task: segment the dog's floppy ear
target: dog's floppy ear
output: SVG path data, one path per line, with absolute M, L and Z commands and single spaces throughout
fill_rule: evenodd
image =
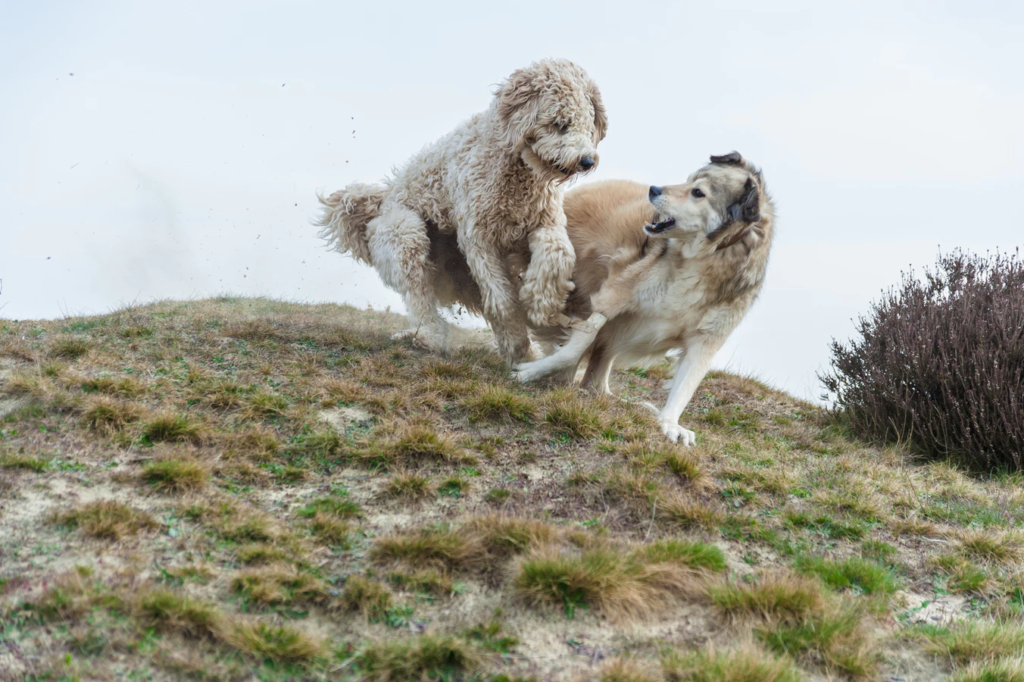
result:
M 712 155 L 710 158 L 711 164 L 736 165 L 744 165 L 745 163 L 740 153 L 733 151 L 725 155 L 719 156 Z
M 740 208 L 740 218 L 745 222 L 756 222 L 761 219 L 761 189 L 758 184 L 754 179 L 749 177 L 743 185 L 743 197 L 739 200 Z
M 501 86 L 496 94 L 498 101 L 498 117 L 505 129 L 506 140 L 509 146 L 515 148 L 519 146 L 531 128 L 535 126 L 539 115 L 540 99 L 540 90 L 536 81 L 539 76 L 535 65 L 515 71 Z
M 595 143 L 600 142 L 606 136 L 608 124 L 607 113 L 599 90 L 596 84 L 593 80 L 588 79 L 587 84 L 588 94 L 594 108 L 595 126 L 597 137 Z
M 743 188 L 743 193 L 737 201 L 729 206 L 727 210 L 730 222 L 742 221 L 746 223 L 753 223 L 760 220 L 760 195 L 759 188 L 752 178 L 748 177 Z

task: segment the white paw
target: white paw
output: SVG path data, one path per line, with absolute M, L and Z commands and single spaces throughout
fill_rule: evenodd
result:
M 681 444 L 688 447 L 695 445 L 695 434 L 694 432 L 679 425 L 679 424 L 661 420 L 660 424 L 663 434 L 667 437 L 670 442 Z
M 518 381 L 522 383 L 527 383 L 538 380 L 544 376 L 544 373 L 540 371 L 535 362 L 529 362 L 517 365 L 513 369 L 512 376 Z

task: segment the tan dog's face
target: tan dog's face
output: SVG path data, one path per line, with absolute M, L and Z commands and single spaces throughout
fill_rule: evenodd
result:
M 647 236 L 663 238 L 691 237 L 696 234 L 702 234 L 713 240 L 725 228 L 740 221 L 747 224 L 759 221 L 760 188 L 757 175 L 751 171 L 739 154 L 711 158 L 730 160 L 721 162 L 714 162 L 692 175 L 685 184 L 661 187 L 651 186 L 648 197 L 657 211 L 654 222 L 644 228 Z
M 566 60 L 546 60 L 515 72 L 497 93 L 499 118 L 506 127 L 506 135 L 509 145 L 520 151 L 525 161 L 534 172 L 556 178 L 567 178 L 592 170 L 598 163 L 597 145 L 605 135 L 607 119 L 597 86 L 580 67 Z

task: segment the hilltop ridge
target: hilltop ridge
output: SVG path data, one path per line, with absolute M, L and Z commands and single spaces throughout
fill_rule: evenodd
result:
M 667 444 L 649 412 L 633 403 L 553 385 L 519 386 L 479 332 L 463 332 L 460 349 L 442 358 L 390 337 L 405 325 L 402 316 L 335 305 L 303 305 L 260 299 L 221 298 L 127 308 L 107 315 L 50 321 L 0 321 L 0 679 L 235 679 L 654 680 L 982 679 L 983 672 L 1024 675 L 1022 537 L 1024 494 L 1019 477 L 979 480 L 941 463 L 921 463 L 901 448 L 880 448 L 852 439 L 833 415 L 749 378 L 710 372 L 681 421 L 699 435 L 695 449 Z M 627 400 L 663 401 L 668 364 L 614 373 L 613 390 Z

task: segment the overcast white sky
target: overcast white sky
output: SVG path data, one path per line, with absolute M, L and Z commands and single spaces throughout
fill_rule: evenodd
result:
M 1006 249 L 1024 243 L 1024 223 L 1018 215 L 1024 178 L 1024 4 L 1017 2 L 550 2 L 207 2 L 5 2 L 0 11 L 0 317 L 17 319 L 104 312 L 125 302 L 234 293 L 401 308 L 400 298 L 383 287 L 374 272 L 322 248 L 310 223 L 317 188 L 333 190 L 353 180 L 376 181 L 414 152 L 488 104 L 494 84 L 518 67 L 545 56 L 569 57 L 586 68 L 602 89 L 611 120 L 595 179 L 623 177 L 658 184 L 678 183 L 713 154 L 736 149 L 763 167 L 778 208 L 777 238 L 763 296 L 715 362 L 808 398 L 820 393 L 814 373 L 826 365 L 829 339 L 849 336 L 854 318 L 909 265 L 927 265 L 941 248 Z

